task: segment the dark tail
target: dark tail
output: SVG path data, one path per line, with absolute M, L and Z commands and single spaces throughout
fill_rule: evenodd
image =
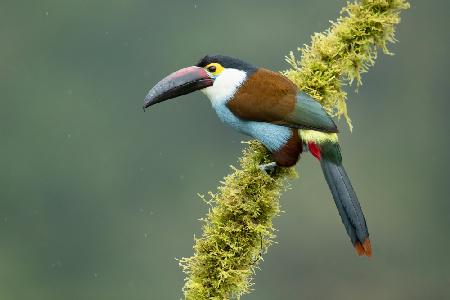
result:
M 335 203 L 347 232 L 359 256 L 364 255 L 370 257 L 372 253 L 369 235 L 364 215 L 357 197 L 346 172 L 342 164 L 342 161 L 339 144 L 330 142 L 319 146 L 313 144 L 309 144 L 310 152 L 320 160 L 323 173 L 331 191 Z

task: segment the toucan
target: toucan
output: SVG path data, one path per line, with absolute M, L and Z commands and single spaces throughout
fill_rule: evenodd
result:
M 257 67 L 238 59 L 222 55 L 206 55 L 195 65 L 181 69 L 169 75 L 157 83 L 148 93 L 144 101 L 144 109 L 163 101 L 200 90 L 210 99 L 213 108 L 221 121 L 242 133 L 252 137 L 262 143 L 271 153 L 273 162 L 259 166 L 263 172 L 271 172 L 277 167 L 291 167 L 297 164 L 302 151 L 309 152 L 319 161 L 344 226 L 358 255 L 371 257 L 372 253 L 368 229 L 360 204 L 342 163 L 342 157 L 337 135 L 338 129 L 332 118 L 317 101 L 301 90 L 291 81 L 280 73 Z

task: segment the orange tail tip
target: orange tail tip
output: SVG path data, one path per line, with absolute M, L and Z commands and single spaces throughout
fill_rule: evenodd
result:
M 371 257 L 372 255 L 372 250 L 371 243 L 369 238 L 366 238 L 366 239 L 363 244 L 363 247 L 365 251 L 365 253 L 367 257 Z
M 365 253 L 365 251 L 361 243 L 359 241 L 355 243 L 354 246 L 354 247 L 356 251 L 359 256 L 363 256 Z
M 369 238 L 366 238 L 366 239 L 362 245 L 359 241 L 357 242 L 356 242 L 354 246 L 356 251 L 359 256 L 365 256 L 370 257 L 372 256 L 372 252 L 371 243 Z

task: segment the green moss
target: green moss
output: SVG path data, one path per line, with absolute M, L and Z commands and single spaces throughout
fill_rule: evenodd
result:
M 203 224 L 203 236 L 195 241 L 195 256 L 188 258 L 183 258 L 180 262 L 189 277 L 184 288 L 186 299 L 227 299 L 231 296 L 237 297 L 250 291 L 251 284 L 250 279 L 267 248 L 273 243 L 274 231 L 272 224 L 272 219 L 279 214 L 279 198 L 282 190 L 286 188 L 286 178 L 295 176 L 295 170 L 288 168 L 279 168 L 269 177 L 258 168 L 258 164 L 270 162 L 269 152 L 258 142 L 252 140 L 240 159 L 240 169 L 234 169 L 233 173 L 225 178 L 216 195 L 210 192 L 210 199 L 206 202 L 212 206 Z
M 208 199 L 202 197 L 211 207 L 204 221 L 202 237 L 195 240 L 193 257 L 180 259 L 180 264 L 187 275 L 184 290 L 185 297 L 189 300 L 215 299 L 220 300 L 236 298 L 251 291 L 252 278 L 264 253 L 274 241 L 275 236 L 272 221 L 280 212 L 279 199 L 282 191 L 287 188 L 286 179 L 296 175 L 293 169 L 279 168 L 270 177 L 259 170 L 258 164 L 270 162 L 270 154 L 259 142 L 251 141 L 239 161 L 241 167 L 226 177 L 216 193 L 210 193 Z M 409 7 L 408 3 L 403 0 L 363 0 L 358 3 L 349 3 L 342 11 L 342 16 L 324 33 L 312 35 L 312 45 L 299 50 L 303 56 L 299 62 L 292 53 L 286 58 L 292 69 L 282 72 L 301 88 L 316 99 L 332 114 L 336 116 L 344 115 L 351 129 L 346 104 L 346 93 L 342 90 L 342 86 L 355 80 L 361 85 L 361 74 L 374 64 L 378 48 L 389 54 L 386 44 L 394 41 L 394 26 L 400 22 L 399 12 Z
M 342 10 L 337 22 L 333 22 L 331 28 L 323 33 L 317 33 L 313 35 L 311 45 L 298 50 L 301 54 L 301 61 L 297 60 L 292 51 L 286 59 L 292 69 L 282 72 L 303 90 L 320 102 L 331 115 L 340 117 L 344 115 L 351 130 L 352 128 L 351 122 L 348 115 L 346 101 L 347 95 L 342 89 L 343 85 L 347 83 L 351 84 L 355 79 L 361 85 L 361 74 L 367 71 L 375 62 L 377 55 L 377 49 L 381 48 L 385 53 L 390 54 L 387 47 L 387 42 L 394 42 L 395 27 L 400 21 L 399 11 L 409 8 L 409 4 L 404 0 L 364 0 L 359 2 L 349 3 Z

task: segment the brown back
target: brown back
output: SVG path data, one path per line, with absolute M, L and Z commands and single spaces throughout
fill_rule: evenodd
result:
M 236 93 L 233 99 L 227 103 L 228 108 L 237 116 L 242 119 L 256 121 L 261 121 L 273 123 L 283 123 L 283 119 L 290 113 L 294 111 L 296 103 L 296 96 L 298 89 L 293 83 L 281 74 L 265 69 L 260 68 L 246 81 Z

